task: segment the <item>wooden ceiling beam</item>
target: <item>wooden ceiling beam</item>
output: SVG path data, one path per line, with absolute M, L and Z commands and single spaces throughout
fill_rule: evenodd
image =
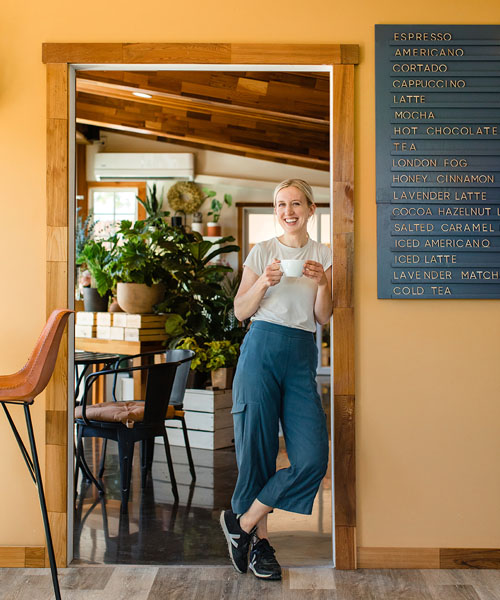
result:
M 77 123 L 97 126 L 103 128 L 119 131 L 128 132 L 161 138 L 175 142 L 180 141 L 184 144 L 201 144 L 212 149 L 228 152 L 233 152 L 242 155 L 263 160 L 269 160 L 279 162 L 284 162 L 298 166 L 306 166 L 314 169 L 325 170 L 329 170 L 329 161 L 327 160 L 260 148 L 245 145 L 205 139 L 187 135 L 183 136 L 144 127 L 125 125 L 121 123 L 115 123 L 110 119 L 102 120 L 98 120 L 86 117 L 82 111 L 78 111 Z
M 114 84 L 82 78 L 78 78 L 76 84 L 77 91 L 95 95 L 129 101 L 176 110 L 196 111 L 201 113 L 214 114 L 218 113 L 235 117 L 249 118 L 282 126 L 302 127 L 312 131 L 329 132 L 329 120 L 280 112 L 208 100 L 164 92 L 148 88 Z M 136 97 L 133 93 L 143 93 L 153 96 L 150 98 Z

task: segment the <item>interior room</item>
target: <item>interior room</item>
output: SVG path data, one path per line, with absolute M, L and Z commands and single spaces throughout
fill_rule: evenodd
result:
M 226 267 L 226 306 L 230 306 L 238 285 L 243 261 L 254 244 L 283 233 L 273 216 L 272 195 L 275 185 L 286 178 L 301 178 L 312 184 L 317 210 L 307 229 L 311 238 L 330 246 L 331 226 L 329 138 L 330 126 L 330 74 L 326 72 L 254 71 L 79 71 L 76 80 L 76 186 L 75 355 L 76 375 L 83 377 L 77 393 L 77 405 L 85 393 L 85 374 L 113 366 L 108 355 L 121 357 L 120 368 L 139 364 L 140 358 L 126 360 L 127 355 L 178 347 L 192 330 L 172 329 L 172 319 L 153 322 L 155 327 L 133 330 L 121 326 L 130 315 L 114 311 L 119 302 L 106 296 L 101 308 L 90 304 L 100 277 L 89 253 L 90 244 L 100 243 L 106 251 L 122 220 L 141 222 L 148 218 L 155 200 L 164 222 L 188 232 L 198 231 L 211 245 L 210 252 L 237 245 L 237 249 L 219 254 L 206 264 Z M 176 500 L 161 436 L 156 438 L 151 476 L 142 486 L 139 448 L 134 455 L 131 490 L 125 511 L 120 491 L 120 463 L 116 442 L 109 442 L 104 452 L 102 438 L 83 438 L 84 457 L 93 476 L 102 471 L 101 491 L 87 473 L 78 473 L 74 504 L 73 559 L 79 564 L 146 564 L 157 565 L 196 564 L 225 565 L 228 551 L 218 523 L 220 511 L 229 506 L 237 475 L 231 413 L 231 379 L 217 383 L 210 372 L 197 372 L 206 380 L 197 384 L 193 368 L 185 390 L 183 407 L 196 480 L 193 479 L 180 422 L 166 420 L 167 434 L 178 495 Z M 271 535 L 284 565 L 332 565 L 332 466 L 321 484 L 311 517 L 276 510 L 269 522 Z M 87 402 L 135 400 L 144 389 L 133 372 L 99 378 L 87 397 Z M 317 384 L 331 435 L 331 326 L 318 326 L 316 337 L 319 358 Z M 208 229 L 214 198 L 222 200 L 216 229 Z M 242 340 L 241 327 L 234 319 L 224 337 Z M 287 465 L 286 447 L 281 433 L 277 468 Z M 202 554 L 196 550 L 199 539 L 210 540 Z M 88 353 L 94 353 L 95 363 L 84 363 Z M 199 403 L 213 403 L 212 415 Z M 302 544 L 290 543 L 299 536 Z

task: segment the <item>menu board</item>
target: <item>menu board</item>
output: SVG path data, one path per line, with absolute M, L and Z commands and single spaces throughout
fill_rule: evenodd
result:
M 412 25 L 377 25 L 376 30 L 376 128 L 378 297 L 406 299 L 500 298 L 500 26 Z

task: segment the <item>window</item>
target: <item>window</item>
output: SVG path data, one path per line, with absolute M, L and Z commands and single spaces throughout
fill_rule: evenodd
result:
M 110 233 L 114 233 L 120 221 L 125 220 L 135 221 L 138 217 L 137 203 L 138 188 L 132 187 L 108 187 L 89 187 L 89 205 L 93 215 L 93 220 L 97 223 L 94 232 L 95 238 L 105 237 Z
M 242 263 L 253 246 L 257 243 L 283 234 L 283 230 L 278 223 L 271 206 L 267 207 L 259 206 L 245 206 L 243 209 L 243 218 Z M 330 212 L 329 207 L 323 206 L 318 206 L 314 217 L 309 221 L 308 228 L 308 233 L 313 240 L 318 240 L 325 245 L 330 246 Z

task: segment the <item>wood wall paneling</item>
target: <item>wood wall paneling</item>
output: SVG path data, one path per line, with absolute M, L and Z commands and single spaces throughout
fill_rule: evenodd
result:
M 119 64 L 123 62 L 123 43 L 44 43 L 42 46 L 42 62 L 46 64 L 61 64 L 72 63 L 91 64 L 95 63 L 100 64 Z
M 334 182 L 332 192 L 334 199 L 334 209 L 332 223 L 334 234 L 344 234 L 342 233 L 352 234 L 354 230 L 354 192 L 352 182 Z
M 67 76 L 68 66 L 63 63 L 61 64 L 51 64 L 47 66 L 47 119 L 57 119 L 68 120 L 68 81 Z
M 164 43 L 115 43 L 103 44 L 89 43 L 85 44 L 71 43 L 64 44 L 56 43 L 44 43 L 42 49 L 42 62 L 47 63 L 110 64 L 108 63 L 160 64 L 164 63 L 179 64 L 185 63 L 192 64 L 338 64 L 342 63 L 358 64 L 359 54 L 358 45 L 322 44 L 219 44 L 195 43 L 191 44 L 177 43 L 172 44 Z
M 20 546 L 8 547 L 5 546 L 0 548 L 0 568 L 24 568 L 41 568 L 45 567 L 45 547 L 24 547 Z
M 156 64 L 169 63 L 216 64 L 225 64 L 233 62 L 231 59 L 231 44 L 220 44 L 194 43 L 190 44 L 178 43 L 167 44 L 155 43 L 127 43 L 123 45 L 123 63 L 130 63 Z
M 45 547 L 25 547 L 25 567 L 30 568 L 41 568 L 45 567 Z
M 354 179 L 354 65 L 338 65 L 333 67 L 333 150 L 332 161 L 334 182 L 343 182 L 353 184 Z
M 46 308 L 47 316 L 56 308 L 64 308 L 68 307 L 68 217 L 69 212 L 68 191 L 68 64 L 51 64 L 47 66 L 47 174 L 46 178 L 47 218 Z M 66 546 L 67 538 L 67 433 L 66 426 L 61 425 L 67 423 L 68 335 L 66 331 L 61 341 L 60 348 L 53 376 L 46 389 L 45 468 L 45 492 L 57 563 L 61 566 L 66 566 L 67 556 Z
M 68 123 L 66 119 L 53 118 L 49 118 L 47 125 L 47 163 L 46 194 L 50 201 L 48 205 L 47 220 L 47 225 L 55 227 L 68 227 L 68 205 L 67 201 L 68 187 Z
M 59 227 L 47 226 L 47 239 L 46 243 L 47 251 L 47 261 L 52 262 L 67 262 L 68 256 L 68 227 Z
M 352 307 L 354 303 L 353 296 L 354 244 L 353 233 L 345 233 L 347 234 L 334 235 L 333 246 L 335 250 L 333 257 L 332 281 L 333 287 L 333 302 L 334 308 L 346 307 Z
M 334 395 L 354 395 L 354 356 L 353 349 L 350 343 L 351 336 L 354 336 L 354 308 L 335 308 L 333 316 L 334 359 Z
M 338 570 L 350 570 L 358 568 L 357 564 L 356 549 L 356 527 L 335 526 L 335 533 L 336 559 L 335 568 Z
M 334 424 L 335 428 L 334 437 L 336 459 L 334 472 L 335 484 L 335 524 L 339 527 L 356 527 L 356 521 L 355 439 L 355 405 L 353 396 L 343 396 L 335 395 L 334 400 Z
M 375 569 L 396 569 L 400 568 L 423 569 L 436 569 L 440 567 L 439 553 L 439 549 L 435 548 L 374 548 L 358 547 L 358 568 Z
M 333 290 L 333 355 L 335 428 L 334 437 L 336 462 L 335 487 L 336 542 L 339 546 L 336 565 L 340 569 L 356 569 L 356 510 L 355 437 L 354 418 L 355 398 L 354 361 L 354 306 L 353 283 L 354 250 L 353 245 L 354 208 L 354 65 L 333 65 L 333 77 L 332 169 L 333 173 L 333 247 L 334 267 Z M 344 57 L 348 56 L 348 49 L 344 49 Z
M 446 569 L 500 569 L 500 549 L 460 548 L 441 548 L 439 554 L 439 568 Z

